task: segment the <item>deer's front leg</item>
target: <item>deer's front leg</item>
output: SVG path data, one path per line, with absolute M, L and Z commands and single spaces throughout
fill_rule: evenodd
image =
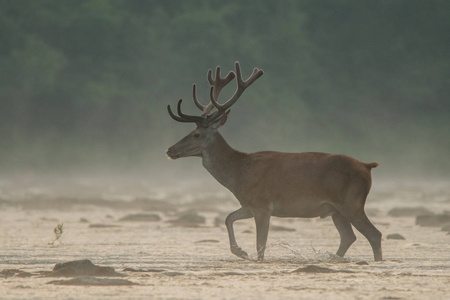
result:
M 238 246 L 236 241 L 233 227 L 233 223 L 238 220 L 247 219 L 253 217 L 253 215 L 251 211 L 247 208 L 241 207 L 241 208 L 233 212 L 228 215 L 225 222 L 228 232 L 230 244 L 230 248 L 232 253 L 241 258 L 248 259 L 248 254 L 244 251 Z
M 258 261 L 263 261 L 264 257 L 264 253 L 265 251 L 269 228 L 271 214 L 269 212 L 263 211 L 257 211 L 254 215 L 256 225 L 257 237 L 257 245 Z

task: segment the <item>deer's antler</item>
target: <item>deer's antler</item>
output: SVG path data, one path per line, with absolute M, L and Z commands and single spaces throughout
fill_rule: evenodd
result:
M 179 101 L 177 107 L 178 116 L 173 113 L 168 104 L 168 111 L 170 116 L 177 121 L 184 122 L 193 122 L 203 126 L 208 126 L 228 111 L 231 106 L 236 102 L 248 86 L 249 86 L 261 76 L 264 74 L 263 70 L 256 68 L 254 69 L 252 75 L 247 80 L 243 80 L 239 62 L 235 62 L 235 66 L 236 74 L 232 70 L 222 79 L 220 72 L 221 70 L 219 66 L 216 67 L 214 79 L 212 76 L 212 70 L 209 68 L 207 75 L 207 79 L 210 84 L 210 103 L 207 105 L 203 105 L 198 101 L 196 93 L 196 84 L 193 85 L 193 100 L 195 105 L 203 112 L 201 116 L 192 116 L 181 113 L 181 98 Z M 237 88 L 233 96 L 223 104 L 219 104 L 218 100 L 220 93 L 225 86 L 236 77 L 237 79 Z

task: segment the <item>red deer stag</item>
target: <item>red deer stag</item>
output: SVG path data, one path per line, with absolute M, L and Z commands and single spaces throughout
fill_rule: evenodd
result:
M 178 115 L 173 114 L 169 104 L 168 112 L 175 121 L 196 123 L 197 128 L 167 150 L 168 157 L 174 159 L 191 156 L 201 157 L 203 165 L 217 181 L 230 190 L 238 200 L 242 207 L 228 215 L 225 221 L 229 236 L 231 252 L 240 258 L 248 258 L 248 254 L 237 245 L 233 228 L 233 223 L 238 220 L 251 218 L 255 219 L 257 234 L 257 250 L 258 260 L 262 262 L 268 235 L 270 216 L 307 218 L 332 216 L 333 221 L 340 235 L 340 245 L 336 255 L 343 256 L 356 239 L 352 225 L 366 237 L 372 247 L 375 261 L 382 261 L 381 234 L 366 216 L 364 209 L 365 201 L 371 187 L 371 169 L 379 166 L 376 162 L 364 163 L 347 156 L 314 152 L 298 153 L 286 153 L 267 151 L 252 153 L 244 153 L 231 148 L 217 129 L 226 123 L 231 107 L 239 98 L 244 91 L 264 73 L 256 67 L 251 75 L 245 82 L 242 78 L 239 62 L 235 62 L 235 73 L 231 71 L 223 79 L 220 74 L 220 67 L 216 67 L 215 78 L 212 77 L 212 71 L 208 70 L 207 77 L 210 84 L 210 103 L 204 107 L 197 99 L 195 83 L 193 87 L 193 98 L 195 105 L 203 112 L 199 117 L 182 113 L 181 108 L 182 99 L 178 100 L 177 111 Z M 237 88 L 233 96 L 223 104 L 217 103 L 221 90 L 236 77 Z

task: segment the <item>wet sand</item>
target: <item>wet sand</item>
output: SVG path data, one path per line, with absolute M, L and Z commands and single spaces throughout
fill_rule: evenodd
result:
M 444 184 L 434 188 L 398 185 L 374 186 L 366 205 L 369 218 L 383 234 L 383 262 L 374 262 L 371 248 L 365 238 L 356 231 L 357 239 L 343 259 L 333 256 L 339 245 L 339 236 L 331 219 L 290 219 L 272 218 L 265 262 L 256 262 L 255 227 L 252 219 L 235 222 L 235 230 L 239 245 L 249 253 L 250 260 L 243 260 L 233 256 L 229 250 L 228 237 L 223 221 L 227 213 L 239 208 L 237 201 L 219 185 L 206 189 L 195 184 L 182 186 L 175 190 L 163 187 L 115 185 L 88 183 L 65 184 L 65 188 L 33 184 L 19 185 L 4 181 L 0 188 L 0 299 L 283 299 L 448 299 L 450 292 L 450 235 L 440 228 L 416 225 L 416 214 L 408 212 L 393 217 L 391 210 L 424 206 L 434 214 L 450 214 L 450 188 Z M 47 277 L 57 263 L 87 259 L 96 265 L 113 268 L 120 276 Z M 62 222 L 64 231 L 59 241 L 52 242 L 55 238 L 53 229 Z M 388 234 L 400 234 L 404 239 L 387 239 Z

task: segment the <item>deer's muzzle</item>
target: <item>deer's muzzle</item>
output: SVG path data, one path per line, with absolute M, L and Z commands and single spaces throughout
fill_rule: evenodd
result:
M 171 148 L 170 148 L 166 151 L 166 155 L 167 155 L 169 159 L 176 159 L 180 157 L 180 155 L 175 154 Z

